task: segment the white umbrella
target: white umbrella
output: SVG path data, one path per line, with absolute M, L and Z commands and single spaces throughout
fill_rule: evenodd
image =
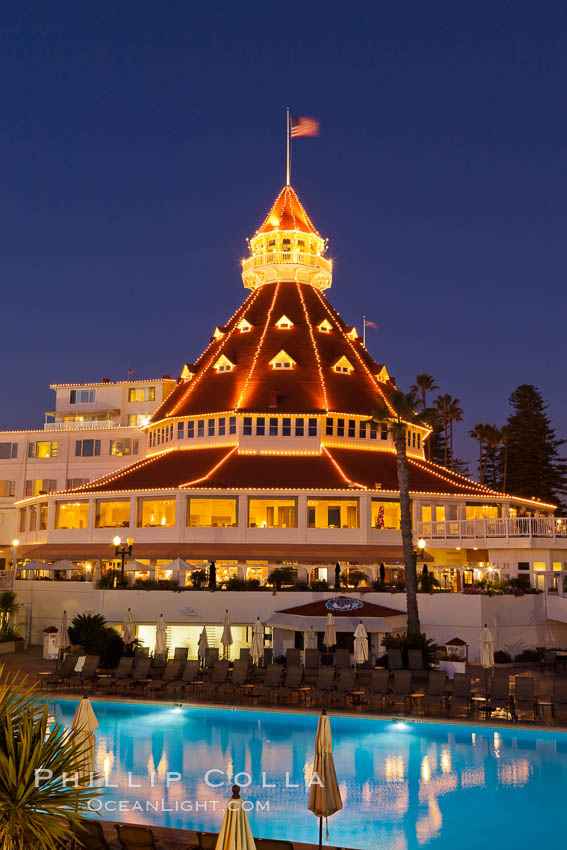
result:
M 327 615 L 327 621 L 324 635 L 323 639 L 323 643 L 328 649 L 333 646 L 336 646 L 337 640 L 335 622 L 333 615 L 330 611 Z
M 256 850 L 256 845 L 252 834 L 247 815 L 242 806 L 242 801 L 239 793 L 240 787 L 235 784 L 232 788 L 233 793 L 232 797 L 228 803 L 216 844 L 214 850 Z
M 167 642 L 167 637 L 166 624 L 162 614 L 160 614 L 156 629 L 156 637 L 155 642 L 154 655 L 167 655 L 168 651 Z
M 317 649 L 317 634 L 311 625 L 308 631 L 304 633 L 304 649 Z
M 134 625 L 132 613 L 129 607 L 128 609 L 123 622 L 123 641 L 125 645 L 131 644 L 134 640 Z
M 77 747 L 79 750 L 83 759 L 79 773 L 82 778 L 88 778 L 94 772 L 95 766 L 95 748 L 96 740 L 94 732 L 100 726 L 88 697 L 83 697 L 80 702 L 73 719 L 72 724 L 72 728 L 76 734 Z
M 250 652 L 253 663 L 257 665 L 264 655 L 264 628 L 258 616 L 253 626 L 251 648 Z
M 228 657 L 229 649 L 233 642 L 231 627 L 231 618 L 228 609 L 226 609 L 223 626 L 223 632 L 221 638 L 221 644 L 224 650 L 224 654 Z
M 70 641 L 67 624 L 67 617 L 66 612 L 64 609 L 61 619 L 57 635 L 54 642 L 55 647 L 59 650 L 62 650 L 69 646 Z
M 322 832 L 323 820 L 342 809 L 342 801 L 336 775 L 332 751 L 332 740 L 329 716 L 323 708 L 318 725 L 315 743 L 315 756 L 308 803 L 308 807 L 319 819 L 319 848 L 322 849 L 323 837 Z
M 368 660 L 368 634 L 364 625 L 361 620 L 354 631 L 354 659 L 355 665 L 362 664 Z
M 480 657 L 481 665 L 485 670 L 485 691 L 487 690 L 488 674 L 488 669 L 494 667 L 494 639 L 486 623 L 481 631 L 480 644 Z
M 198 659 L 205 659 L 208 648 L 208 641 L 206 629 L 204 625 L 199 639 L 198 646 Z
M 146 572 L 150 570 L 149 566 L 142 563 L 136 560 L 132 560 L 125 563 L 125 568 L 124 566 L 125 571 L 135 571 Z

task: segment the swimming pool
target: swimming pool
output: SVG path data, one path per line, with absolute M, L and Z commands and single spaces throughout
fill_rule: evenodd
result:
M 330 845 L 365 850 L 386 850 L 510 848 L 516 850 L 564 848 L 567 828 L 567 734 L 553 731 L 393 721 L 377 718 L 331 717 L 334 757 L 345 809 L 329 819 Z M 242 797 L 250 801 L 249 817 L 255 835 L 316 843 L 318 822 L 306 807 L 317 716 L 272 712 L 118 703 L 92 702 L 101 726 L 97 733 L 96 768 L 105 775 L 107 787 L 98 805 L 107 819 L 213 831 L 219 827 L 232 782 L 241 772 Z M 74 700 L 52 701 L 56 716 L 70 725 L 77 704 Z

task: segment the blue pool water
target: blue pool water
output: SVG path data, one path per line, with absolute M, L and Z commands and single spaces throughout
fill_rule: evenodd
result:
M 442 724 L 397 722 L 375 718 L 331 717 L 335 763 L 345 808 L 329 820 L 330 845 L 365 850 L 414 850 L 418 848 L 462 850 L 502 848 L 529 850 L 564 848 L 567 832 L 567 733 Z M 254 806 L 249 815 L 255 836 L 286 837 L 299 842 L 317 842 L 317 820 L 306 808 L 317 717 L 284 713 L 96 702 L 92 702 L 101 726 L 97 733 L 96 768 L 106 776 L 107 787 L 98 805 L 109 819 L 183 828 L 218 830 L 236 773 L 250 774 L 252 782 L 241 793 Z M 74 700 L 54 701 L 55 715 L 70 725 L 77 704 Z M 167 788 L 167 773 L 183 775 L 179 783 L 172 774 Z

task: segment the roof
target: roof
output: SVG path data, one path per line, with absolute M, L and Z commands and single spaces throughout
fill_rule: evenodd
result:
M 282 610 L 276 613 L 294 614 L 307 617 L 314 616 L 326 617 L 330 611 L 334 618 L 343 617 L 354 617 L 353 610 L 338 610 L 338 606 L 333 606 L 332 611 L 327 605 L 328 599 L 321 599 L 316 601 Z M 356 616 L 370 616 L 375 617 L 396 616 L 404 612 L 381 605 L 379 605 L 360 599 L 355 599 L 355 603 L 361 605 L 355 609 L 356 611 Z M 349 603 L 352 603 L 353 597 L 338 596 L 333 598 L 333 602 L 345 600 Z
M 173 416 L 188 416 L 227 411 L 318 413 L 330 411 L 368 415 L 387 398 L 394 387 L 393 381 L 382 382 L 377 377 L 382 367 L 367 352 L 360 339 L 352 340 L 347 337 L 347 325 L 320 292 L 310 284 L 283 281 L 264 284 L 252 292 L 228 322 L 224 336 L 212 340 L 195 363 L 195 373 L 191 380 L 181 382 L 154 413 L 151 423 Z M 283 349 L 296 363 L 292 369 L 273 369 L 269 362 Z M 351 373 L 337 373 L 332 368 L 343 356 L 354 366 Z M 218 372 L 213 368 L 223 354 L 235 367 L 229 371 Z M 284 313 L 294 325 L 288 329 L 277 328 L 277 322 Z M 332 325 L 331 333 L 322 332 L 316 328 L 325 318 Z M 237 328 L 244 317 L 252 327 L 243 333 Z
M 311 221 L 299 199 L 294 189 L 290 186 L 284 186 L 277 197 L 263 223 L 254 235 L 257 236 L 263 233 L 278 231 L 298 231 L 315 235 L 321 238 Z

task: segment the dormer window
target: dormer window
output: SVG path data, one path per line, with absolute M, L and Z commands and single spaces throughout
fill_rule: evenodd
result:
M 273 239 L 268 241 L 268 247 L 270 248 L 275 247 L 276 242 L 275 239 Z
M 305 246 L 305 241 L 303 240 L 299 240 L 298 239 L 297 244 L 299 248 L 304 248 Z
M 269 365 L 274 369 L 285 369 L 289 370 L 293 369 L 296 365 L 296 363 L 290 355 L 282 349 L 270 362 L 269 360 Z
M 387 382 L 390 378 L 390 377 L 385 366 L 382 366 L 380 370 L 376 375 L 377 380 L 383 383 Z
M 356 327 L 352 327 L 346 332 L 346 336 L 352 341 L 356 341 L 358 338 L 358 333 L 356 329 Z
M 187 362 L 184 366 L 180 376 L 182 380 L 187 381 L 191 380 L 195 373 L 194 368 L 192 364 L 187 364 Z
M 330 333 L 332 329 L 332 325 L 330 323 L 327 319 L 323 319 L 316 328 L 321 332 L 328 333 Z
M 235 368 L 235 364 L 234 364 L 223 354 L 216 362 L 214 365 L 214 369 L 215 369 L 217 373 L 230 372 Z
M 290 319 L 286 315 L 282 315 L 276 323 L 276 325 L 280 330 L 285 329 L 289 329 L 293 328 L 293 324 Z
M 237 326 L 237 328 L 241 333 L 245 333 L 248 332 L 252 329 L 252 325 L 244 318 L 243 317 Z
M 349 374 L 353 372 L 354 368 L 346 356 L 342 356 L 332 367 L 333 371 L 337 373 Z
M 214 333 L 213 336 L 216 340 L 221 338 L 225 335 L 223 330 L 219 327 L 215 327 Z

